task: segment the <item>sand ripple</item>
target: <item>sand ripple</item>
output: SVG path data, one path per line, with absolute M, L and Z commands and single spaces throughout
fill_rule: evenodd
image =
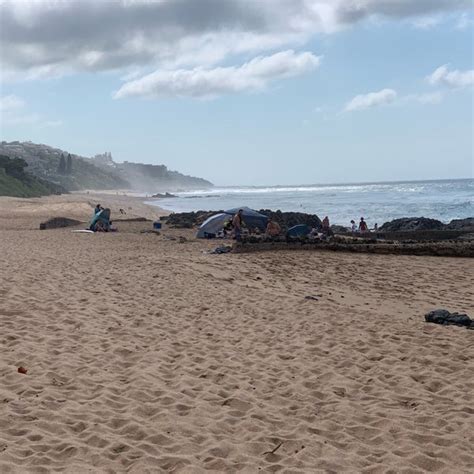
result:
M 435 307 L 474 313 L 470 294 L 471 262 L 460 259 L 294 252 L 217 256 L 202 255 L 203 243 L 179 243 L 151 235 L 141 235 L 125 227 L 116 235 L 77 235 L 66 231 L 1 231 L 0 266 L 0 472 L 203 472 L 210 469 L 219 472 L 472 472 L 474 468 L 473 380 L 474 331 L 424 324 L 423 313 Z M 319 301 L 305 300 L 304 296 L 320 294 Z M 16 372 L 20 364 L 28 369 L 27 376 Z

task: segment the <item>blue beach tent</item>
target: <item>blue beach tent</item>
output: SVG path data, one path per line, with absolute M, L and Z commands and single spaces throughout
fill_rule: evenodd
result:
M 300 224 L 292 227 L 287 231 L 287 237 L 292 238 L 304 237 L 308 235 L 311 231 L 311 229 L 305 224 Z
M 258 228 L 262 231 L 265 231 L 268 221 L 268 217 L 258 212 L 247 207 L 239 207 L 231 209 L 225 211 L 226 214 L 233 216 L 241 209 L 243 210 L 242 217 L 243 221 L 246 226 L 250 229 Z
M 247 207 L 240 207 L 238 208 L 230 209 L 210 217 L 200 226 L 197 234 L 197 238 L 205 238 L 213 234 L 216 234 L 223 229 L 225 223 L 232 219 L 235 214 L 241 209 L 243 210 L 242 217 L 244 223 L 249 229 L 253 229 L 257 228 L 262 231 L 266 230 L 268 220 L 267 216 L 259 213 Z

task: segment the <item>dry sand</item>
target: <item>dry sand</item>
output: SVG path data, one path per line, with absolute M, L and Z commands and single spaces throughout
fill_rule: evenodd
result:
M 209 255 L 202 252 L 217 243 L 194 241 L 191 233 L 165 230 L 161 236 L 138 233 L 150 223 L 118 223 L 119 232 L 107 234 L 73 234 L 70 229 L 36 231 L 44 217 L 88 217 L 97 199 L 114 210 L 126 206 L 130 214 L 153 216 L 156 211 L 124 197 L 73 196 L 31 200 L 0 199 L 0 472 L 188 472 L 371 472 L 440 472 L 453 473 L 474 472 L 474 330 L 425 324 L 423 316 L 429 309 L 442 308 L 474 314 L 472 260 L 429 257 L 366 255 L 304 251 L 233 255 Z M 164 237 L 186 235 L 186 243 Z M 26 376 L 17 372 L 19 365 L 28 369 Z

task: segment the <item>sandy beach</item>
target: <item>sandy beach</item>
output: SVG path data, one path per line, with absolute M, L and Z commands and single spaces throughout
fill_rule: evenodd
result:
M 61 216 L 87 221 L 96 202 L 111 208 L 114 219 L 123 208 L 129 217 L 157 218 L 163 211 L 144 205 L 139 198 L 91 193 L 32 199 L 0 198 L 0 473 L 46 472 L 235 472 L 334 473 L 345 472 L 388 473 L 473 473 L 474 467 L 474 331 L 425 323 L 423 314 L 438 307 L 474 315 L 472 291 L 474 268 L 470 259 L 296 251 L 216 255 L 204 253 L 217 243 L 195 240 L 191 231 L 164 229 L 160 236 L 139 232 L 152 227 L 150 222 L 117 222 L 117 233 L 75 234 L 70 228 L 39 231 L 39 223 L 50 217 Z M 17 373 L 20 366 L 28 369 L 26 374 Z

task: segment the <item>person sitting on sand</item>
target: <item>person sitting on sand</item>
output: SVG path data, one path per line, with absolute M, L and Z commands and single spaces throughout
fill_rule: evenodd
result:
M 223 228 L 223 232 L 224 236 L 225 237 L 232 232 L 232 227 L 233 229 L 232 223 L 232 219 L 230 219 L 224 224 Z
M 103 209 L 101 205 L 99 204 L 97 204 L 95 208 L 94 213 L 95 215 L 102 211 Z
M 241 208 L 235 215 L 233 218 L 232 223 L 234 230 L 234 235 L 236 240 L 239 241 L 241 240 L 241 236 L 243 221 L 242 217 L 243 211 Z
M 368 227 L 366 222 L 365 221 L 363 217 L 361 217 L 359 225 L 359 230 L 362 234 L 362 232 L 366 232 L 368 231 Z
M 266 229 L 266 232 L 268 236 L 273 237 L 279 236 L 281 233 L 281 228 L 279 224 L 271 218 L 269 218 Z

